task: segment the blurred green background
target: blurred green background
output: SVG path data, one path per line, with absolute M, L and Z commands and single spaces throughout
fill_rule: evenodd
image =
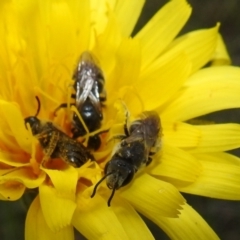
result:
M 221 23 L 220 31 L 226 43 L 233 65 L 240 65 L 240 0 L 230 0 L 226 1 L 222 0 L 190 0 L 188 1 L 193 8 L 192 16 L 180 34 L 198 29 L 211 27 L 215 26 L 217 22 Z M 218 200 L 184 194 L 184 196 L 190 205 L 194 207 L 199 213 L 209 224 L 215 231 L 221 239 L 236 240 L 240 240 L 240 202 Z M 29 193 L 23 200 L 14 202 L 0 202 L 0 240 L 24 240 L 24 223 L 27 209 L 35 194 Z M 151 17 L 162 6 L 168 1 L 164 0 L 146 0 L 142 15 L 134 31 L 135 34 Z M 233 110 L 223 111 L 205 116 L 206 120 L 212 120 L 218 123 L 231 122 L 240 123 L 240 111 L 238 108 Z M 156 226 L 146 219 L 145 220 L 156 239 L 164 240 L 169 238 L 162 232 Z M 240 149 L 235 150 L 231 152 L 240 157 Z M 76 235 L 76 239 L 85 239 L 82 237 Z

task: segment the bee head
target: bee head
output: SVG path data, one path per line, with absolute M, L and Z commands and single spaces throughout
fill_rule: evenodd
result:
M 134 176 L 135 172 L 134 167 L 133 165 L 128 163 L 120 158 L 119 159 L 115 158 L 114 158 L 106 164 L 105 169 L 105 173 L 107 176 L 106 180 L 108 188 L 110 189 L 114 189 L 115 188 L 116 190 L 130 183 Z
M 36 98 L 38 105 L 37 111 L 35 115 L 36 116 L 31 116 L 24 119 L 26 129 L 27 127 L 27 122 L 30 125 L 32 132 L 33 135 L 35 135 L 39 133 L 39 129 L 41 125 L 41 123 L 39 119 L 37 117 L 39 113 L 40 109 L 40 101 L 38 97 L 36 95 Z
M 106 178 L 107 185 L 109 189 L 112 189 L 112 192 L 108 200 L 108 206 L 110 206 L 111 202 L 116 190 L 130 183 L 134 176 L 135 172 L 134 166 L 128 163 L 122 159 L 118 157 L 114 158 L 106 164 L 104 172 L 105 172 L 105 176 L 101 179 L 99 181 L 95 186 L 93 192 L 91 196 L 92 199 L 96 193 L 96 191 L 101 182 Z
M 41 124 L 39 119 L 38 118 L 34 116 L 29 116 L 31 117 L 28 117 L 24 119 L 26 129 L 27 127 L 27 123 L 29 124 L 32 131 L 32 134 L 35 135 L 39 133 L 39 129 Z

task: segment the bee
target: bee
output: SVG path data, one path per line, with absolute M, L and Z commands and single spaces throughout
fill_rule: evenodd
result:
M 101 121 L 103 120 L 103 116 L 102 111 L 103 103 L 106 99 L 106 92 L 104 88 L 105 80 L 101 68 L 97 65 L 97 61 L 91 53 L 85 50 L 82 54 L 72 77 L 74 81 L 73 87 L 76 93 L 71 95 L 71 98 L 75 100 L 75 102 L 69 104 L 76 106 L 77 110 L 81 116 L 89 132 L 97 131 L 101 126 Z M 72 122 L 73 126 L 71 130 L 74 139 L 85 135 L 87 132 L 83 124 L 75 112 L 73 114 Z M 102 131 L 95 135 L 89 137 L 88 144 L 88 148 L 96 150 L 100 147 L 101 143 L 100 134 L 107 131 Z M 68 103 L 62 103 L 59 107 L 55 109 L 54 114 L 61 108 L 66 108 Z
M 25 124 L 26 128 L 28 123 L 30 127 L 32 132 L 32 133 L 38 140 L 45 153 L 45 155 L 42 164 L 44 167 L 49 158 L 61 158 L 62 160 L 76 168 L 81 166 L 90 159 L 90 160 L 94 160 L 93 156 L 90 153 L 86 147 L 85 147 L 79 142 L 71 138 L 55 126 L 54 126 L 52 122 L 44 122 L 38 119 L 37 117 L 40 111 L 40 101 L 38 97 L 36 97 L 38 104 L 38 108 L 35 116 L 30 116 L 24 119 Z
M 127 120 L 124 126 L 125 136 L 120 136 L 121 140 L 113 154 L 110 161 L 106 165 L 104 171 L 104 176 L 95 186 L 91 197 L 94 197 L 97 189 L 101 182 L 105 179 L 109 189 L 112 189 L 112 192 L 108 201 L 108 206 L 109 206 L 116 190 L 130 183 L 132 180 L 135 174 L 139 169 L 140 167 L 148 165 L 152 160 L 151 155 L 158 150 L 159 146 L 159 142 L 158 142 L 161 132 L 161 123 L 159 115 L 154 111 L 146 111 L 141 114 L 139 119 L 131 123 L 128 129 L 127 126 Z

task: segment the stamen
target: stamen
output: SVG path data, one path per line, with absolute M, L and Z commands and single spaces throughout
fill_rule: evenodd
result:
M 94 131 L 90 133 L 89 132 L 89 137 L 96 135 L 98 135 L 109 132 L 109 130 L 111 128 L 107 128 L 109 129 L 102 130 L 101 129 Z
M 17 167 L 1 175 L 1 177 L 9 174 L 22 168 L 24 167 Z

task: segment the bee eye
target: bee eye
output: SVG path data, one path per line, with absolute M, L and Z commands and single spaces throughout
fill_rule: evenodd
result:
M 27 124 L 29 124 L 31 129 L 32 129 L 33 133 L 34 134 L 35 134 L 33 130 L 39 126 L 40 124 L 40 120 L 37 118 L 33 116 L 29 117 L 28 117 L 24 119 L 25 125 L 26 129 L 27 128 Z
M 131 170 L 130 168 L 127 176 L 123 182 L 121 187 L 122 187 L 128 184 L 129 183 L 130 183 L 134 176 L 135 172 L 133 168 Z
M 129 129 L 130 134 L 134 132 L 135 130 L 139 129 L 139 124 L 132 124 Z
M 104 174 L 106 175 L 108 172 L 108 167 L 110 162 L 107 162 L 104 169 Z

